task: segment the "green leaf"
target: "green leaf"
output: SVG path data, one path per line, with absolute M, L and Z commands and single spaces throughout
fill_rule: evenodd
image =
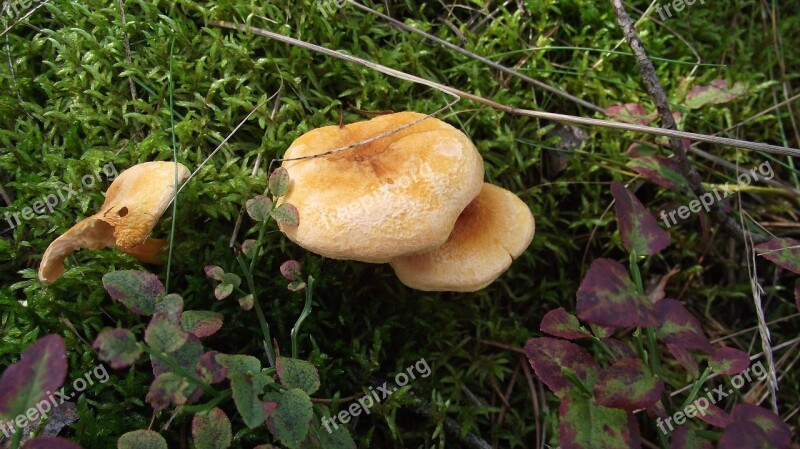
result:
M 186 404 L 188 398 L 192 393 L 194 389 L 184 377 L 174 373 L 164 373 L 155 378 L 150 387 L 147 395 L 146 400 L 156 412 L 166 409 L 170 404 L 179 405 Z
M 54 333 L 41 338 L 27 348 L 23 353 L 19 361 L 8 366 L 0 378 L 0 419 L 11 420 L 21 415 L 25 415 L 28 410 L 47 397 L 50 392 L 56 392 L 63 384 L 68 370 L 65 344 L 61 336 Z
M 216 361 L 229 370 L 229 372 L 238 372 L 246 374 L 255 374 L 261 371 L 261 362 L 255 357 L 247 355 L 239 355 L 217 354 Z
M 657 112 L 649 113 L 638 103 L 627 103 L 608 107 L 605 111 L 607 115 L 617 121 L 628 123 L 646 125 L 653 121 L 657 118 Z
M 273 207 L 273 202 L 269 197 L 262 195 L 258 195 L 253 198 L 246 201 L 246 209 L 249 216 L 254 220 L 258 222 L 263 222 L 269 217 Z
M 561 399 L 559 410 L 559 440 L 562 448 L 577 449 L 615 449 L 639 447 L 634 444 L 638 431 L 634 433 L 629 425 L 628 414 L 623 410 L 605 407 L 596 403 L 595 398 L 588 398 L 581 394 L 574 388 L 569 390 Z
M 669 245 L 669 233 L 661 228 L 654 217 L 644 206 L 635 195 L 622 185 L 616 181 L 611 184 L 612 193 L 615 200 L 615 212 L 619 225 L 622 241 L 626 249 L 630 252 L 635 252 L 636 256 L 654 255 L 659 253 Z
M 126 433 L 119 438 L 117 444 L 118 449 L 168 449 L 166 441 L 162 436 L 155 432 L 150 430 L 138 430 Z
M 215 289 L 215 296 L 217 300 L 222 300 L 230 296 L 233 292 L 234 288 L 232 284 L 223 283 L 218 285 Z
M 268 183 L 269 190 L 272 195 L 276 197 L 284 196 L 287 192 L 289 187 L 290 179 L 288 171 L 284 167 L 279 167 L 270 175 Z
M 192 435 L 196 449 L 226 449 L 231 446 L 232 436 L 231 423 L 224 411 L 217 407 L 205 412 L 197 413 L 194 417 L 192 423 Z
M 222 281 L 224 274 L 225 276 L 225 271 L 221 267 L 213 265 L 209 265 L 204 268 L 204 270 L 207 276 L 213 280 Z
M 687 95 L 685 105 L 687 109 L 696 109 L 711 104 L 721 104 L 729 102 L 739 97 L 748 93 L 748 88 L 740 82 L 736 82 L 733 87 L 729 87 L 727 80 L 714 80 L 707 86 L 695 86 Z
M 234 273 L 225 273 L 222 280 L 222 283 L 231 285 L 234 287 L 239 287 L 241 284 L 241 277 Z
M 277 371 L 281 384 L 288 388 L 299 388 L 310 395 L 316 392 L 320 386 L 320 381 L 318 372 L 315 366 L 307 361 L 278 356 L 276 364 Z
M 223 315 L 219 313 L 208 311 L 186 311 L 181 316 L 181 326 L 184 331 L 192 333 L 198 337 L 203 338 L 214 334 L 223 326 Z
M 155 310 L 156 299 L 164 293 L 164 287 L 154 274 L 146 272 L 128 270 L 130 271 L 119 271 L 108 273 L 103 276 L 103 283 L 104 287 L 112 298 L 120 302 L 135 314 L 144 315 L 152 315 Z
M 261 372 L 254 375 L 246 374 L 239 371 L 231 371 L 229 367 L 228 376 L 231 382 L 232 394 L 236 407 L 246 425 L 251 429 L 259 426 L 263 424 L 266 418 L 265 404 L 260 399 L 265 386 L 273 382 L 272 378 L 266 374 Z
M 167 312 L 158 312 L 153 317 L 145 331 L 145 342 L 152 348 L 157 351 L 168 353 L 176 351 L 186 343 L 189 335 L 181 329 L 178 324 L 171 322 Z
M 97 352 L 99 359 L 109 363 L 113 369 L 119 369 L 128 367 L 134 364 L 142 354 L 142 351 L 138 344 L 134 334 L 130 330 L 119 328 L 117 329 L 109 329 L 100 333 L 93 344 L 92 348 Z
M 267 422 L 267 427 L 274 436 L 280 440 L 282 444 L 290 449 L 297 449 L 306 437 L 310 429 L 311 420 L 313 416 L 311 399 L 302 389 L 291 389 L 279 393 L 271 392 L 264 396 L 266 401 L 276 403 L 276 407 L 271 413 Z
M 170 355 L 176 361 L 178 365 L 190 372 L 194 371 L 201 358 L 204 353 L 203 347 L 198 338 L 192 334 L 188 334 L 187 342 L 178 350 Z M 164 373 L 173 371 L 169 366 L 157 359 L 151 356 L 151 362 L 153 366 L 153 375 L 157 376 Z
M 181 314 L 183 312 L 184 302 L 181 296 L 176 294 L 169 294 L 161 298 L 157 299 L 155 307 L 155 312 L 166 312 L 170 321 L 173 322 L 178 322 Z
M 279 206 L 275 209 L 271 211 L 271 215 L 278 223 L 283 224 L 289 226 L 299 226 L 299 213 L 295 206 L 288 203 L 284 203 Z

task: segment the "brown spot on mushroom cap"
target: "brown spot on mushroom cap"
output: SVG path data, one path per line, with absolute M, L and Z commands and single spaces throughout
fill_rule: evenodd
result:
M 122 172 L 114 181 L 106 192 L 106 199 L 98 213 L 81 221 L 51 243 L 44 254 L 39 269 L 39 280 L 46 284 L 51 284 L 64 273 L 63 261 L 72 253 L 81 249 L 97 249 L 116 246 L 121 250 L 148 263 L 159 263 L 158 257 L 165 244 L 163 240 L 147 238 L 174 196 L 175 168 L 174 162 L 149 162 L 136 165 Z M 178 183 L 183 182 L 189 175 L 188 168 L 178 163 Z
M 483 180 L 483 163 L 480 154 L 466 135 L 450 125 L 435 118 L 429 118 L 408 128 L 366 144 L 325 156 L 283 163 L 292 181 L 287 195 L 280 200 L 297 206 L 301 223 L 296 227 L 281 225 L 281 229 L 292 241 L 311 251 L 330 258 L 380 263 L 387 262 L 399 256 L 428 251 L 441 245 L 447 238 L 459 214 L 480 191 Z M 425 116 L 415 112 L 401 112 L 347 125 L 323 127 L 304 134 L 291 145 L 284 156 L 288 159 L 316 155 L 359 142 L 396 129 Z
M 454 291 L 469 292 L 479 290 L 487 286 L 508 269 L 514 259 L 524 252 L 533 239 L 535 228 L 534 217 L 526 204 L 511 192 L 486 183 L 478 196 L 461 214 L 449 238 L 442 246 L 427 253 L 397 258 L 390 263 L 401 282 L 412 288 L 427 291 Z

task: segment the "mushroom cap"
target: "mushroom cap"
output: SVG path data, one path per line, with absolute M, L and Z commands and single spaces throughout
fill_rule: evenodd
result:
M 425 291 L 449 291 L 470 292 L 479 290 L 487 286 L 508 269 L 514 259 L 523 253 L 532 241 L 535 231 L 535 221 L 529 207 L 513 193 L 502 188 L 486 183 L 479 194 L 466 208 L 459 217 L 448 240 L 440 247 L 426 253 L 398 258 L 389 262 L 401 282 L 412 288 Z
M 311 251 L 330 258 L 378 263 L 385 263 L 397 257 L 432 250 L 445 242 L 460 213 L 481 190 L 483 177 L 483 163 L 480 154 L 466 135 L 449 124 L 434 118 L 428 118 L 410 127 L 368 143 L 329 155 L 283 163 L 291 180 L 289 191 L 280 201 L 297 206 L 300 218 L 298 226 L 279 225 L 290 240 Z M 316 155 L 359 142 L 399 128 L 425 116 L 415 112 L 401 112 L 343 126 L 329 126 L 313 130 L 296 139 L 283 156 L 288 159 Z
M 63 261 L 72 253 L 81 249 L 99 249 L 116 245 L 120 250 L 149 263 L 156 263 L 165 241 L 157 239 L 148 239 L 149 234 L 174 197 L 175 171 L 175 162 L 149 162 L 136 165 L 122 172 L 112 183 L 106 193 L 106 198 L 98 213 L 79 222 L 50 244 L 44 254 L 39 269 L 39 280 L 45 284 L 51 284 L 64 273 Z M 189 170 L 179 162 L 177 166 L 178 183 L 183 182 L 189 175 Z

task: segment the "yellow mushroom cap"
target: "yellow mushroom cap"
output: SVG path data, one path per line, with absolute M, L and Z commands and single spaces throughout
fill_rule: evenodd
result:
M 487 286 L 509 268 L 513 260 L 523 253 L 532 241 L 535 230 L 534 218 L 528 206 L 512 192 L 486 183 L 479 194 L 460 215 L 447 241 L 440 247 L 426 253 L 398 258 L 389 262 L 402 283 L 412 288 L 427 291 L 451 291 L 470 292 L 479 290 Z
M 280 201 L 296 205 L 300 215 L 299 226 L 279 225 L 290 240 L 311 251 L 330 258 L 378 263 L 384 263 L 400 256 L 432 250 L 445 242 L 459 214 L 480 191 L 483 181 L 483 163 L 480 154 L 466 135 L 449 124 L 434 118 L 427 118 L 419 123 L 377 140 L 329 155 L 283 163 L 291 180 L 289 191 Z M 316 155 L 350 145 L 397 129 L 425 116 L 415 112 L 401 112 L 343 126 L 329 126 L 310 131 L 293 142 L 284 157 L 288 159 Z
M 122 172 L 112 183 L 106 193 L 106 199 L 98 213 L 81 221 L 51 243 L 44 254 L 39 269 L 39 280 L 45 284 L 51 284 L 64 273 L 63 261 L 72 253 L 81 249 L 97 249 L 114 246 L 148 263 L 158 263 L 157 257 L 164 245 L 164 240 L 148 239 L 149 234 L 174 197 L 175 171 L 175 162 L 149 162 L 136 165 Z M 177 174 L 179 184 L 189 177 L 189 171 L 183 164 L 177 164 Z

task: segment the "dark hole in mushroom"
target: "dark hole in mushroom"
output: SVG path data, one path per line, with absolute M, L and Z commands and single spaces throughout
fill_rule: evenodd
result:
M 127 207 L 123 207 L 118 211 L 118 215 L 121 217 L 125 217 L 128 213 L 128 209 Z

